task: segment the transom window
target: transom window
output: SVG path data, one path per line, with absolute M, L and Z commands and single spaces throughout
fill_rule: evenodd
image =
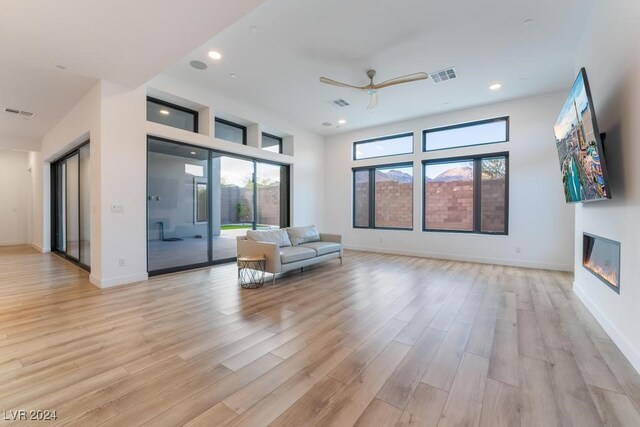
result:
M 166 102 L 155 98 L 147 97 L 147 120 L 158 123 L 192 132 L 198 132 L 198 112 L 184 107 Z
M 448 231 L 490 234 L 508 234 L 508 152 L 484 155 L 423 161 L 423 186 L 424 192 L 423 231 Z
M 214 125 L 215 138 L 221 139 L 227 141 L 245 145 L 247 144 L 247 129 L 245 126 L 235 123 L 216 117 Z
M 279 137 L 266 133 L 262 133 L 262 149 L 268 151 L 278 153 L 282 153 L 283 139 Z
M 405 134 L 394 135 L 354 142 L 353 147 L 353 159 L 358 160 L 381 157 L 406 154 L 410 154 L 414 152 L 413 147 L 413 133 L 403 133 Z
M 509 140 L 509 117 L 501 117 L 499 118 L 491 119 L 425 130 L 423 132 L 423 151 L 430 151 L 477 145 L 505 142 Z

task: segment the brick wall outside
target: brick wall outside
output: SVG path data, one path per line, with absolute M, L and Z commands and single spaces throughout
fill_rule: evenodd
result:
M 410 183 L 402 183 L 394 181 L 381 181 L 376 183 L 375 194 L 376 205 L 375 220 L 376 227 L 411 228 L 413 221 L 413 185 Z M 355 223 L 359 226 L 368 226 L 369 218 L 368 211 L 369 207 L 368 182 L 361 182 L 356 184 L 355 211 Z
M 382 181 L 375 184 L 375 223 L 376 227 L 412 228 L 413 224 L 413 185 L 410 183 L 403 183 L 395 181 Z
M 221 199 L 221 224 L 234 224 L 252 221 L 253 203 L 253 189 L 249 188 L 240 187 L 233 185 L 222 186 Z M 258 215 L 257 222 L 260 224 L 275 225 L 279 225 L 280 221 L 280 188 L 279 184 L 267 186 L 259 186 L 258 191 Z M 241 212 L 245 215 L 238 216 L 238 202 L 241 206 Z
M 427 213 L 427 228 L 454 230 L 473 230 L 473 181 L 429 182 L 426 187 Z M 488 231 L 499 232 L 504 231 L 505 211 L 505 179 L 485 179 L 482 183 L 482 204 L 481 215 L 482 231 Z
M 506 183 L 504 179 L 493 179 L 489 180 L 485 179 L 482 183 L 482 202 L 481 217 L 482 231 L 497 232 L 505 232 L 505 187 Z

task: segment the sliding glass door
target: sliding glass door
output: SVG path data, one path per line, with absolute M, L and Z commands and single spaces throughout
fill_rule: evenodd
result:
M 158 140 L 150 139 L 148 145 L 148 271 L 161 271 L 189 265 L 206 264 L 209 259 L 208 236 L 208 227 L 209 209 L 207 201 L 209 180 L 208 151 Z
M 87 142 L 81 146 L 55 162 L 51 165 L 52 215 L 52 250 L 58 253 L 88 269 L 90 265 L 90 194 L 89 190 L 90 176 L 90 149 Z
M 238 157 L 219 152 L 149 137 L 148 146 L 148 272 L 155 274 L 235 260 L 237 236 L 243 235 L 250 229 L 283 227 L 288 225 L 288 166 L 260 162 L 254 159 Z

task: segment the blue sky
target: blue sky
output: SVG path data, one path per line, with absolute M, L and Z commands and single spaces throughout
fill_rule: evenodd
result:
M 588 101 L 582 73 L 579 74 L 572 88 L 569 96 L 563 106 L 554 128 L 555 130 L 556 137 L 564 137 L 571 128 L 571 123 L 575 124 L 575 112 L 573 103 L 575 98 L 579 111 L 581 111 L 588 105 Z

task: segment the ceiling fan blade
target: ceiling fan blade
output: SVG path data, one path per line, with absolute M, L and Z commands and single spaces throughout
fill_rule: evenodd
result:
M 358 89 L 364 89 L 367 87 L 356 86 L 340 82 L 324 77 L 320 77 L 320 82 L 327 84 L 336 86 L 343 87 Z
M 374 110 L 377 106 L 378 102 L 377 93 L 376 91 L 371 91 L 373 92 L 370 92 L 371 97 L 370 98 L 370 102 L 367 108 L 369 110 Z
M 423 72 L 415 73 L 399 77 L 388 80 L 373 86 L 376 89 L 378 89 L 394 85 L 411 82 L 415 81 L 424 80 L 428 78 L 427 74 Z

